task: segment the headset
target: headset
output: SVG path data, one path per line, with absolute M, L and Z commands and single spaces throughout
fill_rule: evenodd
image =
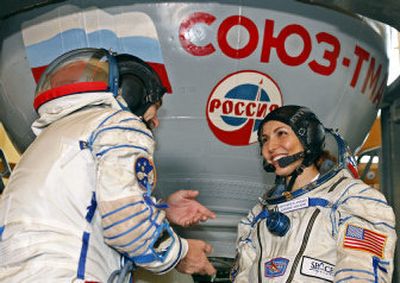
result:
M 282 183 L 287 181 L 281 178 L 277 178 L 275 182 L 275 187 L 266 194 L 265 194 L 263 198 L 260 198 L 260 202 L 265 208 L 267 204 L 277 204 L 288 200 L 287 195 L 293 197 L 297 197 L 306 193 L 314 189 L 334 177 L 337 173 L 343 169 L 348 170 L 354 178 L 359 178 L 355 160 L 347 144 L 337 130 L 325 128 L 325 133 L 332 135 L 337 145 L 338 151 L 338 160 L 336 165 L 326 172 L 315 181 L 292 193 L 285 194 L 286 185 Z M 266 207 L 261 214 L 260 218 L 266 218 L 266 228 L 274 235 L 282 237 L 289 231 L 291 225 L 289 217 L 282 212 L 269 210 Z M 282 167 L 288 166 L 292 161 L 290 160 L 297 160 L 297 156 L 289 156 L 279 160 L 279 165 Z

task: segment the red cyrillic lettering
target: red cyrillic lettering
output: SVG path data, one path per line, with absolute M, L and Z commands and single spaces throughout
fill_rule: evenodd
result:
M 326 50 L 324 52 L 323 59 L 327 60 L 330 63 L 327 66 L 319 64 L 316 60 L 311 61 L 309 64 L 311 70 L 319 74 L 327 76 L 332 74 L 335 70 L 337 65 L 337 59 L 340 53 L 340 43 L 338 39 L 332 35 L 328 33 L 324 32 L 321 32 L 316 35 L 317 42 L 319 43 L 323 42 L 328 44 L 332 46 L 334 48 L 330 51 Z
M 267 107 L 268 105 L 264 103 L 265 104 L 259 104 L 259 108 L 258 106 L 256 117 L 259 118 L 264 118 L 266 115 Z
M 252 117 L 255 113 L 254 108 L 256 108 L 256 104 L 255 102 L 251 102 L 247 104 L 246 107 L 246 116 L 248 117 Z
M 204 46 L 200 46 L 193 44 L 187 36 L 188 31 L 194 26 L 199 23 L 203 23 L 209 25 L 210 25 L 216 20 L 215 16 L 208 13 L 201 12 L 197 12 L 192 14 L 182 21 L 179 30 L 179 38 L 181 45 L 185 51 L 195 56 L 204 56 L 212 54 L 215 50 L 214 46 L 210 43 Z
M 243 103 L 245 102 L 239 102 L 235 104 L 235 112 L 234 110 L 235 115 L 239 116 L 243 114 L 244 113 L 244 109 L 243 109 L 245 104 Z
M 368 71 L 366 75 L 365 80 L 362 87 L 361 92 L 364 93 L 369 81 L 369 86 L 370 90 L 372 87 L 372 91 L 370 93 L 369 97 L 372 98 L 372 97 L 375 93 L 377 85 L 378 82 L 380 77 L 382 67 L 380 64 L 379 66 L 376 72 L 377 73 L 374 73 L 375 65 L 375 59 L 376 58 L 372 57 L 369 66 Z
M 262 47 L 261 62 L 269 63 L 271 48 L 276 48 L 276 51 L 279 58 L 284 64 L 291 66 L 297 66 L 302 64 L 306 61 L 309 56 L 311 52 L 312 45 L 311 44 L 311 38 L 306 29 L 300 25 L 295 24 L 289 25 L 282 29 L 275 39 L 273 36 L 274 21 L 270 20 L 266 20 L 265 23 L 263 44 Z M 287 38 L 292 35 L 298 35 L 302 39 L 303 43 L 303 48 L 299 55 L 295 56 L 292 56 L 287 53 L 285 46 L 285 42 Z
M 218 32 L 218 43 L 222 52 L 229 57 L 236 59 L 241 59 L 246 57 L 253 53 L 257 46 L 259 37 L 257 27 L 251 20 L 246 17 L 242 16 L 230 16 L 223 21 L 220 26 Z M 247 44 L 243 47 L 239 49 L 234 47 L 230 46 L 227 39 L 227 35 L 230 29 L 236 25 L 240 25 L 244 27 L 248 31 L 249 35 L 249 40 Z
M 269 108 L 270 113 L 271 112 L 279 107 L 281 107 L 277 104 L 271 104 Z
M 273 37 L 274 21 L 272 20 L 268 20 L 268 18 L 265 22 L 264 31 L 264 36 L 262 48 L 261 58 L 261 62 L 263 62 L 268 63 L 270 59 L 271 48 L 273 47 L 277 48 L 278 44 L 277 39 Z
M 233 109 L 233 102 L 231 100 L 227 100 L 223 102 L 222 107 L 222 113 L 225 115 L 232 113 Z
M 221 101 L 217 99 L 213 99 L 210 103 L 210 107 L 209 112 L 212 113 L 221 106 Z
M 358 59 L 356 67 L 350 84 L 353 88 L 355 87 L 358 81 L 359 75 L 364 61 L 369 59 L 370 53 L 365 50 L 359 46 L 357 44 L 355 48 L 354 54 L 358 56 Z

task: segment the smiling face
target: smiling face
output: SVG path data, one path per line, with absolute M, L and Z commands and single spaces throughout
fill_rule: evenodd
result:
M 265 159 L 268 163 L 273 165 L 276 169 L 275 174 L 279 176 L 287 176 L 291 174 L 297 167 L 301 165 L 303 159 L 298 160 L 288 166 L 283 168 L 279 166 L 278 160 L 283 157 L 290 156 L 300 152 L 305 151 L 300 141 L 294 132 L 291 127 L 284 123 L 274 120 L 266 122 L 263 126 L 261 138 L 262 142 L 262 154 Z

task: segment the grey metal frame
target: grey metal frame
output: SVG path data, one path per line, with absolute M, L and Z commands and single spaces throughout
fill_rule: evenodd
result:
M 381 185 L 382 191 L 388 199 L 389 204 L 393 207 L 396 218 L 396 226 L 398 232 L 400 225 L 400 174 L 397 173 L 400 172 L 400 78 L 398 78 L 388 89 L 381 107 L 382 145 L 382 159 L 381 164 L 382 172 Z M 395 269 L 392 282 L 400 282 L 400 240 L 398 237 L 394 265 Z

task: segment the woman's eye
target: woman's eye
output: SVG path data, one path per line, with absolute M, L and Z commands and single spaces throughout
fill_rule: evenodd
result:
M 285 136 L 287 133 L 286 131 L 280 130 L 282 131 L 278 131 L 278 133 L 277 133 L 279 137 Z
M 268 138 L 264 136 L 262 136 L 260 141 L 262 145 L 263 145 L 268 142 Z

